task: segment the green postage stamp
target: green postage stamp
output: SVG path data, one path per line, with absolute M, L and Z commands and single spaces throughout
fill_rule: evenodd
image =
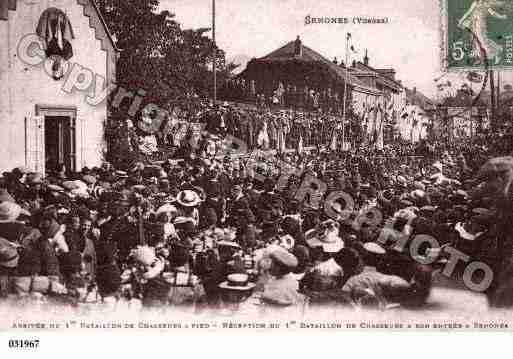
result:
M 440 0 L 442 19 L 442 45 L 443 67 L 449 71 L 487 69 L 513 69 L 513 0 Z

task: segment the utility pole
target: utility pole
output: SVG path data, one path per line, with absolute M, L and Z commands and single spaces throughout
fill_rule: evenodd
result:
M 501 112 L 500 94 L 501 90 L 501 70 L 497 70 L 497 84 L 496 89 L 497 87 L 496 102 L 496 116 L 499 117 Z M 503 125 L 501 124 L 503 123 L 499 123 L 499 126 Z M 499 119 L 496 120 L 499 121 Z
M 472 101 L 473 92 L 472 81 L 470 81 L 470 94 L 468 97 L 470 109 L 470 137 L 471 143 L 473 142 L 474 134 L 474 130 L 473 111 L 473 104 L 472 106 L 473 99 Z
M 491 112 L 490 110 L 491 117 L 490 121 L 491 123 L 491 127 L 492 131 L 497 129 L 496 128 L 496 118 L 495 109 L 496 103 L 495 94 L 496 94 L 495 90 L 495 86 L 494 71 L 490 69 L 489 74 L 490 83 L 491 103 Z
M 347 32 L 346 38 L 345 61 L 345 77 L 344 84 L 343 105 L 342 128 L 342 146 L 343 152 L 346 148 L 345 127 L 346 122 L 346 118 L 347 108 L 346 110 L 347 94 L 348 87 L 347 85 L 349 68 L 348 70 L 349 56 L 349 40 L 352 34 L 348 33 Z
M 214 105 L 217 101 L 217 76 L 216 72 L 217 58 L 216 34 L 216 0 L 212 0 L 212 28 L 213 36 L 212 34 L 213 40 L 213 93 L 214 91 L 213 95 Z

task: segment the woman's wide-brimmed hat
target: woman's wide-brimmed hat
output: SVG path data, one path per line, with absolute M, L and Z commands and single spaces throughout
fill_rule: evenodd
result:
M 0 203 L 0 223 L 5 222 L 12 222 L 16 220 L 19 216 L 23 214 L 29 216 L 31 216 L 29 212 L 21 208 L 18 204 L 11 202 L 4 202 Z
M 311 248 L 317 247 L 322 247 L 325 253 L 337 253 L 344 248 L 344 243 L 342 239 L 335 233 L 331 232 L 332 233 L 318 235 L 306 241 Z
M 157 259 L 155 251 L 155 249 L 147 246 L 141 246 L 132 251 L 132 256 L 134 260 L 143 265 L 147 266 L 151 266 Z
M 249 275 L 245 274 L 231 274 L 227 276 L 227 280 L 219 284 L 219 288 L 227 290 L 240 291 L 247 291 L 251 290 L 255 287 L 255 283 L 249 282 Z
M 162 213 L 178 213 L 178 209 L 174 206 L 168 203 L 165 203 L 165 204 L 158 208 L 156 212 L 156 215 L 158 215 Z
M 312 248 L 318 247 L 322 247 L 325 253 L 336 253 L 344 248 L 344 242 L 339 236 L 338 224 L 335 222 L 330 220 L 323 222 L 323 226 L 328 226 L 326 230 L 323 231 L 319 229 L 310 230 L 305 233 L 305 237 L 308 245 Z
M 386 254 L 386 249 L 384 248 L 380 245 L 374 242 L 368 242 L 364 244 L 363 247 L 367 252 L 379 255 L 383 255 Z
M 467 231 L 462 223 L 458 222 L 455 226 L 455 229 L 458 233 L 461 238 L 469 241 L 473 241 L 480 236 L 483 232 L 476 233 L 474 234 Z
M 293 269 L 297 267 L 299 263 L 298 264 L 298 259 L 293 254 L 282 248 L 279 247 L 269 253 L 269 257 L 274 261 L 279 263 L 291 269 Z
M 42 174 L 38 173 L 29 173 L 31 174 L 27 175 L 27 179 L 26 181 L 28 185 L 32 185 L 41 184 L 43 183 L 43 178 Z
M 200 204 L 201 200 L 199 196 L 195 191 L 189 190 L 184 190 L 179 193 L 177 197 L 177 203 L 185 207 L 194 207 Z
M 60 186 L 53 184 L 48 184 L 47 186 L 48 190 L 50 190 L 52 192 L 64 192 L 64 188 Z

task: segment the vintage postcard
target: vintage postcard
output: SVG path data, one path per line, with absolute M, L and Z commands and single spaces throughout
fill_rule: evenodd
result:
M 113 333 L 294 332 L 368 332 L 511 331 L 513 320 L 513 0 L 323 0 L 0 0 L 0 330 L 8 352 L 38 351 L 43 333 Z

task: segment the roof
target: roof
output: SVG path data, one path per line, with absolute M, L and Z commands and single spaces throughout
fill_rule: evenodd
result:
M 483 107 L 487 106 L 486 102 L 486 98 L 481 93 L 477 100 L 475 96 L 471 96 L 466 92 L 460 89 L 456 93 L 456 94 L 450 97 L 445 98 L 442 102 L 442 106 L 447 107 L 468 107 L 472 105 L 476 107 Z
M 408 100 L 414 104 L 419 106 L 424 109 L 428 109 L 430 108 L 434 109 L 435 105 L 435 101 L 432 100 L 416 89 L 411 89 L 405 88 L 406 96 Z
M 96 38 L 102 41 L 102 48 L 106 51 L 106 46 L 105 41 L 108 39 L 113 48 L 117 52 L 121 51 L 117 47 L 116 43 L 98 6 L 94 0 L 77 0 L 78 4 L 83 5 L 84 7 L 84 15 L 89 17 L 90 26 L 95 29 Z M 92 16 L 93 14 L 90 10 L 88 12 L 89 6 L 93 9 L 99 21 L 95 21 L 96 19 Z
M 354 71 L 360 76 L 370 76 L 377 77 L 382 80 L 385 84 L 395 88 L 399 92 L 403 87 L 403 85 L 387 74 L 395 73 L 395 70 L 391 68 L 381 69 L 377 69 L 365 64 L 365 63 L 358 61 L 356 67 L 353 67 Z
M 367 86 L 357 78 L 350 73 L 344 66 L 339 66 L 312 49 L 302 44 L 302 53 L 300 57 L 295 55 L 295 41 L 291 41 L 280 48 L 263 57 L 257 59 L 258 62 L 265 62 L 286 61 L 295 60 L 307 62 L 317 62 L 325 65 L 339 77 L 345 81 L 347 77 L 348 84 L 352 86 L 357 90 L 377 95 L 381 94 L 380 92 Z

